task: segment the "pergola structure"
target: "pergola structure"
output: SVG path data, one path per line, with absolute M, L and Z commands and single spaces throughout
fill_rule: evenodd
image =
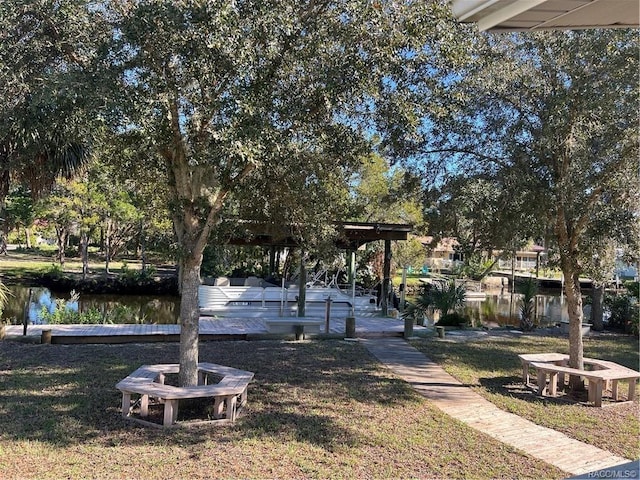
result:
M 596 28 L 637 28 L 640 24 L 640 1 L 636 0 L 452 0 L 451 5 L 454 16 L 460 21 L 466 23 L 476 23 L 480 31 L 493 31 L 498 32 L 548 30 L 576 30 Z
M 388 305 L 391 277 L 391 240 L 407 240 L 408 235 L 414 227 L 408 224 L 403 224 L 356 222 L 335 222 L 338 233 L 335 243 L 338 248 L 345 250 L 349 253 L 348 270 L 350 283 L 355 275 L 355 251 L 368 242 L 384 240 L 384 253 L 383 278 L 381 296 L 381 308 L 384 315 L 388 314 Z M 288 224 L 276 225 L 258 222 L 240 221 L 242 234 L 233 235 L 227 239 L 226 244 L 241 246 L 261 246 L 270 248 L 270 267 L 272 272 L 275 268 L 275 250 L 279 247 L 301 247 L 294 234 L 294 227 Z

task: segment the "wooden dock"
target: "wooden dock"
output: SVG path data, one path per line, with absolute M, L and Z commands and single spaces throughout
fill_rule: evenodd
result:
M 27 336 L 40 337 L 43 330 L 51 330 L 52 343 L 99 343 L 164 342 L 179 341 L 180 325 L 140 324 L 102 325 L 27 325 Z M 201 340 L 233 340 L 265 337 L 270 335 L 265 322 L 269 318 L 221 318 L 201 317 L 199 331 Z M 401 336 L 404 329 L 404 323 L 402 319 L 375 317 L 357 317 L 356 322 L 356 335 L 361 336 Z M 331 318 L 329 325 L 329 335 L 345 335 L 345 320 Z M 5 331 L 7 336 L 16 337 L 23 336 L 23 325 L 7 325 Z M 326 334 L 326 326 L 324 323 L 320 329 L 321 334 Z M 414 331 L 419 331 L 425 327 L 415 326 Z

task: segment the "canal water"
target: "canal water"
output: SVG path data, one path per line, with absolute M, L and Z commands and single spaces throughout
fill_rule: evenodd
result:
M 77 302 L 67 303 L 66 307 L 84 312 L 92 307 L 105 312 L 121 306 L 127 306 L 134 314 L 131 323 L 168 324 L 176 324 L 179 314 L 180 298 L 171 296 L 96 294 L 81 294 Z M 50 312 L 56 309 L 56 300 L 69 300 L 70 293 L 53 292 L 45 287 L 9 286 L 11 293 L 8 304 L 2 314 L 2 321 L 12 324 L 22 324 L 26 314 L 29 324 L 43 324 L 41 313 L 44 307 Z M 520 295 L 497 291 L 488 293 L 485 299 L 468 299 L 466 303 L 466 315 L 473 319 L 474 325 L 499 326 L 519 326 Z M 537 295 L 535 302 L 535 312 L 536 324 L 540 326 L 553 325 L 568 319 L 566 303 L 559 293 Z
M 503 293 L 499 292 L 488 292 L 485 298 L 480 300 L 474 299 L 468 299 L 466 303 L 466 312 L 474 321 L 475 325 L 496 326 L 519 326 L 522 294 Z M 566 300 L 559 292 L 540 294 L 536 296 L 534 302 L 534 324 L 541 327 L 552 326 L 564 322 L 568 322 L 568 314 Z
M 122 306 L 128 307 L 133 313 L 130 323 L 169 324 L 176 324 L 179 314 L 180 298 L 171 296 L 133 295 L 111 294 L 81 294 L 77 302 L 68 302 L 70 298 L 70 293 L 53 292 L 43 287 L 35 287 L 10 285 L 11 296 L 2 314 L 2 320 L 7 323 L 14 324 L 22 324 L 26 314 L 29 324 L 42 324 L 41 313 L 44 308 L 53 313 L 56 307 L 56 300 L 62 300 L 67 301 L 66 308 L 83 311 L 95 308 L 103 312 Z

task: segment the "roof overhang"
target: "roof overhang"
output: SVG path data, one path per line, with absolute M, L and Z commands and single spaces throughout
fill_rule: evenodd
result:
M 351 249 L 356 249 L 369 242 L 381 240 L 407 240 L 409 233 L 413 230 L 413 226 L 409 224 L 368 223 L 362 222 L 340 222 L 337 224 L 340 235 L 337 244 L 340 248 Z
M 451 0 L 453 14 L 459 21 L 467 23 L 476 23 L 480 31 L 499 31 L 566 30 L 576 30 L 596 28 L 638 28 L 640 24 L 640 0 Z
M 355 250 L 369 242 L 381 240 L 407 240 L 408 235 L 414 227 L 409 224 L 372 223 L 364 222 L 334 222 L 338 234 L 335 243 L 338 248 L 350 250 Z M 240 246 L 260 246 L 295 247 L 299 246 L 291 225 L 285 224 L 275 225 L 258 222 L 240 221 L 242 234 L 232 235 L 225 243 Z

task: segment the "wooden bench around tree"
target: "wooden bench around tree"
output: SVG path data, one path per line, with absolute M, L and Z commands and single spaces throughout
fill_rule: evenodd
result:
M 178 374 L 179 364 L 144 365 L 116 384 L 116 388 L 122 392 L 122 417 L 140 421 L 132 416 L 132 395 L 140 395 L 140 415 L 141 419 L 148 417 L 149 398 L 153 398 L 164 404 L 163 426 L 167 427 L 175 424 L 177 420 L 179 401 L 184 399 L 205 398 L 214 398 L 214 419 L 231 422 L 235 421 L 239 410 L 247 404 L 247 388 L 254 375 L 250 372 L 210 363 L 198 363 L 198 385 L 189 387 L 178 387 L 164 384 L 166 374 Z M 216 383 L 210 383 L 214 375 L 223 378 Z M 142 420 L 143 424 L 153 424 Z
M 539 362 L 552 363 L 558 365 L 568 365 L 569 360 L 569 356 L 565 354 L 555 353 L 542 353 L 538 354 L 522 354 L 518 355 L 522 365 L 523 371 L 522 377 L 524 385 L 528 385 L 530 381 L 529 376 L 529 367 L 532 362 Z
M 629 385 L 627 400 L 633 400 L 635 396 L 635 388 L 636 380 L 640 378 L 640 373 L 614 363 L 595 360 L 591 365 L 595 364 L 597 368 L 590 370 L 575 369 L 564 365 L 558 365 L 551 362 L 530 362 L 528 365 L 536 369 L 538 394 L 542 396 L 546 389 L 548 395 L 553 397 L 557 395 L 557 388 L 559 383 L 563 385 L 565 375 L 582 377 L 588 381 L 588 400 L 598 407 L 602 407 L 602 398 L 605 387 L 610 383 L 611 385 L 612 397 L 615 401 L 619 401 L 619 392 L 618 385 L 619 381 L 627 381 Z M 547 376 L 549 381 L 547 386 Z

